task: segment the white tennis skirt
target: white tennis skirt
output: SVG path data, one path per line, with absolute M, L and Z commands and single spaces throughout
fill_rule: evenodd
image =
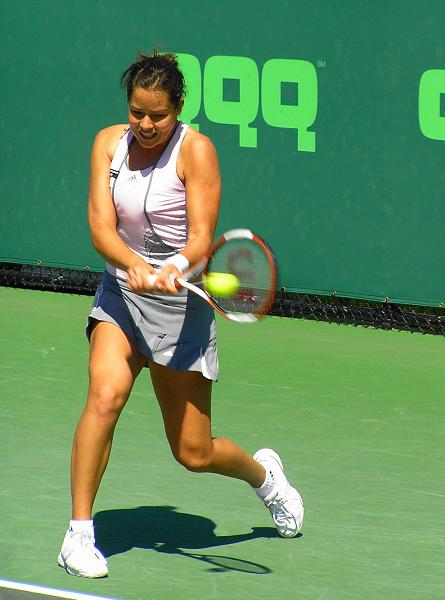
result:
M 178 295 L 138 295 L 131 291 L 126 284 L 106 271 L 96 293 L 91 311 L 88 318 L 87 333 L 89 338 L 94 321 L 103 321 L 113 323 L 122 329 L 133 344 L 147 359 L 179 371 L 200 371 L 206 378 L 216 381 L 218 377 L 219 367 L 216 342 L 216 330 L 213 309 L 204 301 L 196 295 L 188 292 Z

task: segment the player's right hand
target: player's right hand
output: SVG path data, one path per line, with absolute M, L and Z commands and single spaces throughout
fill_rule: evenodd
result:
M 149 275 L 155 274 L 155 270 L 147 263 L 143 259 L 139 258 L 127 268 L 127 282 L 130 288 L 134 293 L 139 294 L 153 292 L 154 288 L 149 284 Z

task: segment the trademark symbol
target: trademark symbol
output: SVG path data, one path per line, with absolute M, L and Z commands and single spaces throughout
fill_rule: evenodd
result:
M 326 61 L 324 60 L 317 60 L 317 67 L 320 68 L 325 68 L 326 66 Z

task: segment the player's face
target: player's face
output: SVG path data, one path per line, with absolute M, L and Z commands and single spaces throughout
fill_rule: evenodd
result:
M 176 124 L 178 116 L 182 107 L 175 107 L 170 98 L 168 92 L 157 90 L 149 90 L 138 87 L 134 89 L 129 102 L 129 120 L 130 128 L 139 143 L 143 148 L 150 149 L 155 147 L 167 140 Z

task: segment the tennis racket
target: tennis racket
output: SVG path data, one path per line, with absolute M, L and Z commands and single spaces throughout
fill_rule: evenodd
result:
M 233 229 L 220 236 L 212 247 L 208 256 L 190 270 L 175 279 L 176 286 L 185 288 L 201 297 L 205 301 L 220 315 L 232 321 L 240 323 L 251 323 L 255 322 L 268 313 L 274 301 L 277 283 L 277 271 L 276 264 L 272 251 L 266 242 L 248 229 Z M 231 296 L 210 293 L 210 289 L 206 289 L 206 280 L 211 281 L 212 274 L 232 275 L 236 277 L 239 285 Z M 189 281 L 202 273 L 203 287 Z M 156 281 L 156 274 L 148 276 L 150 285 L 154 285 Z

